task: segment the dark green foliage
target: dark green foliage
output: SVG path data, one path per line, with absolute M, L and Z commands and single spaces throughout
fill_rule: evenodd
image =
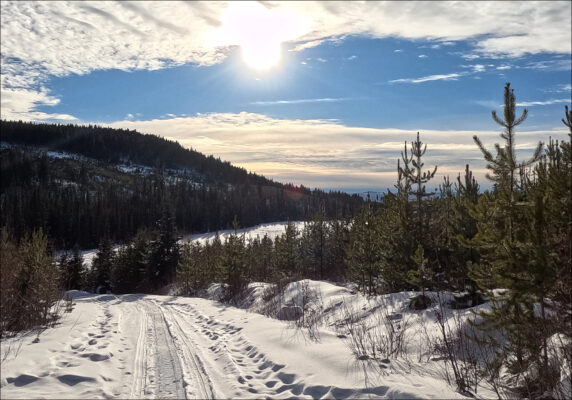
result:
M 238 296 L 242 294 L 248 283 L 248 276 L 246 252 L 246 245 L 244 236 L 237 233 L 238 227 L 238 223 L 235 218 L 234 225 L 234 233 L 228 236 L 223 248 L 222 265 L 224 275 L 225 291 L 225 301 L 236 301 Z
M 379 214 L 375 212 L 373 204 L 369 201 L 354 219 L 350 232 L 350 245 L 348 262 L 350 269 L 350 280 L 358 285 L 358 289 L 369 295 L 374 295 L 379 293 L 380 285 L 380 275 L 382 267 L 382 244 L 380 241 L 380 227 Z
M 207 266 L 202 263 L 203 259 L 202 248 L 199 244 L 188 242 L 181 246 L 180 251 L 179 264 L 177 270 L 177 281 L 181 284 L 182 295 L 194 295 L 198 294 L 200 290 L 205 289 L 209 282 L 204 281 L 205 275 L 204 270 Z
M 83 257 L 79 248 L 79 246 L 75 245 L 71 257 L 65 252 L 59 260 L 63 290 L 73 290 L 71 289 L 79 290 L 83 289 L 86 271 L 83 262 Z
M 172 282 L 176 276 L 176 271 L 179 260 L 179 246 L 177 242 L 178 238 L 174 222 L 169 212 L 165 211 L 162 217 L 157 223 L 157 229 L 156 227 L 157 236 L 150 246 L 150 250 L 147 274 L 148 281 L 153 285 L 155 289 Z
M 10 336 L 20 331 L 45 326 L 54 322 L 58 317 L 53 307 L 62 297 L 59 285 L 60 281 L 60 272 L 53 258 L 49 253 L 47 237 L 41 230 L 33 233 L 18 243 L 10 239 L 4 229 L 1 234 L 0 243 L 0 338 Z
M 421 300 L 423 306 L 424 304 L 426 309 L 426 302 L 425 289 L 431 278 L 431 272 L 428 268 L 427 264 L 428 260 L 425 258 L 424 253 L 423 247 L 419 244 L 415 253 L 411 258 L 414 263 L 417 269 L 408 271 L 408 281 L 412 284 L 416 286 L 421 292 Z M 415 309 L 420 309 L 418 305 Z
M 398 187 L 402 185 L 408 196 L 413 195 L 416 199 L 416 207 L 414 211 L 416 221 L 415 236 L 417 243 L 425 244 L 425 235 L 427 220 L 428 222 L 426 205 L 422 206 L 422 200 L 426 197 L 430 196 L 434 193 L 427 193 L 425 184 L 433 178 L 437 170 L 437 166 L 432 170 L 423 171 L 424 164 L 421 157 L 426 153 L 427 145 L 420 141 L 418 131 L 416 140 L 411 142 L 411 147 L 410 156 L 408 153 L 407 142 L 405 142 L 404 151 L 400 154 L 404 164 L 402 168 L 398 163 L 399 176 L 398 181 Z M 403 185 L 401 182 L 402 179 L 406 181 Z M 415 184 L 416 190 L 412 189 Z
M 275 265 L 277 270 L 290 277 L 296 277 L 301 275 L 300 267 L 300 256 L 299 252 L 300 244 L 298 239 L 299 237 L 299 233 L 296 227 L 292 222 L 288 221 L 284 234 L 275 239 Z
M 93 281 L 91 291 L 98 293 L 106 293 L 111 290 L 111 271 L 112 271 L 115 259 L 115 254 L 109 239 L 104 239 L 100 244 L 96 255 L 93 260 L 92 267 Z
M 163 208 L 171 209 L 176 226 L 181 232 L 200 232 L 231 228 L 235 214 L 245 226 L 291 218 L 297 220 L 309 219 L 318 210 L 322 210 L 328 217 L 351 216 L 362 202 L 360 197 L 338 192 L 327 193 L 289 184 L 280 184 L 194 151 L 182 148 L 179 144 L 151 135 L 143 135 L 135 132 L 88 126 L 37 124 L 1 121 L 2 141 L 19 146 L 1 149 L 0 170 L 2 177 L 0 184 L 0 226 L 5 226 L 14 237 L 19 238 L 34 229 L 43 228 L 59 248 L 69 248 L 77 243 L 83 248 L 94 248 L 106 236 L 115 242 L 125 242 L 131 239 L 140 228 L 152 229 L 156 221 L 161 218 Z M 47 157 L 46 150 L 66 151 L 74 154 L 72 158 Z M 121 170 L 130 165 L 132 172 Z M 121 162 L 124 167 L 115 166 L 115 162 Z
M 478 325 L 482 329 L 504 332 L 506 340 L 496 362 L 506 367 L 508 371 L 521 380 L 522 389 L 527 396 L 534 397 L 549 389 L 549 381 L 534 371 L 549 371 L 550 367 L 547 354 L 547 340 L 555 331 L 554 323 L 546 312 L 549 297 L 553 299 L 559 274 L 557 229 L 547 223 L 549 218 L 557 227 L 559 223 L 554 217 L 559 214 L 564 217 L 571 212 L 561 208 L 570 196 L 564 180 L 564 190 L 550 193 L 548 181 L 555 179 L 559 172 L 548 165 L 558 165 L 559 151 L 554 144 L 550 144 L 546 153 L 542 156 L 543 144 L 539 143 L 531 159 L 521 163 L 516 160 L 514 128 L 525 120 L 527 112 L 516 118 L 514 93 L 507 82 L 505 89 L 504 120 L 499 119 L 493 111 L 493 119 L 505 128 L 501 136 L 505 142 L 504 146 L 495 145 L 496 155 L 486 150 L 480 141 L 475 137 L 491 171 L 488 177 L 496 183 L 494 193 L 481 195 L 471 212 L 477 223 L 477 232 L 473 239 L 464 243 L 478 251 L 480 260 L 469 265 L 470 275 L 492 301 L 491 312 L 480 312 L 482 320 Z M 540 305 L 540 314 L 534 312 L 535 304 Z M 536 178 L 530 178 L 532 169 Z
M 111 285 L 113 293 L 131 293 L 144 291 L 153 286 L 147 279 L 147 271 L 149 260 L 149 253 L 151 246 L 150 233 L 141 230 L 136 236 L 132 242 L 118 250 L 111 273 Z
M 247 250 L 248 264 L 250 268 L 251 279 L 254 281 L 263 282 L 267 282 L 273 279 L 277 274 L 275 266 L 274 242 L 266 235 L 261 239 L 257 237 L 247 244 Z
M 327 251 L 327 238 L 329 231 L 329 227 L 322 212 L 318 212 L 313 216 L 312 220 L 305 224 L 301 237 L 300 253 L 302 272 L 304 276 L 310 276 L 316 279 L 324 279 L 326 273 Z

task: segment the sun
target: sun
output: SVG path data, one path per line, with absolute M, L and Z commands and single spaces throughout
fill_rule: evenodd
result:
M 240 45 L 243 61 L 249 67 L 258 71 L 266 71 L 276 67 L 282 62 L 282 43 L 300 36 L 304 30 L 302 20 L 292 14 L 280 9 L 266 7 L 257 2 L 232 2 L 228 7 L 224 15 L 222 24 L 226 41 L 231 44 Z

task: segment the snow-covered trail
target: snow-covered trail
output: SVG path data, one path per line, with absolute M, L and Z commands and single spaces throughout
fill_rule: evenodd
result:
M 36 344 L 33 337 L 24 338 L 19 356 L 2 362 L 1 398 L 163 398 L 198 399 L 217 398 L 402 398 L 423 397 L 447 398 L 460 397 L 436 379 L 417 375 L 386 375 L 368 379 L 343 341 L 334 332 L 322 331 L 320 343 L 307 341 L 285 323 L 206 299 L 143 295 L 94 295 L 73 291 L 75 306 L 73 312 L 64 315 L 59 325 L 44 332 Z M 13 339 L 2 341 L 2 352 L 15 343 Z

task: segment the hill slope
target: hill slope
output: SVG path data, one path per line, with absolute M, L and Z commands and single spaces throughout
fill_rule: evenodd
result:
M 71 247 L 77 243 L 84 248 L 96 247 L 104 236 L 118 242 L 129 239 L 140 229 L 153 227 L 163 214 L 171 214 L 179 231 L 184 233 L 209 231 L 230 228 L 235 215 L 242 227 L 267 222 L 308 219 L 319 210 L 331 218 L 352 216 L 362 202 L 361 198 L 338 192 L 326 192 L 278 183 L 192 150 L 184 149 L 180 144 L 151 135 L 144 135 L 136 132 L 89 126 L 42 124 L 2 121 L 0 126 L 2 132 L 0 200 L 0 225 L 16 237 L 21 237 L 32 230 L 42 228 L 56 243 L 56 247 Z

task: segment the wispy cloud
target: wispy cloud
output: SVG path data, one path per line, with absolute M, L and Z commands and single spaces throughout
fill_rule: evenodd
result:
M 546 106 L 549 105 L 567 103 L 571 104 L 571 99 L 549 99 L 551 100 L 535 101 L 529 101 L 517 102 L 516 105 L 522 107 Z M 478 100 L 473 102 L 487 108 L 495 109 L 504 107 L 498 101 L 490 100 Z
M 415 138 L 416 131 L 389 128 L 377 129 L 343 125 L 340 121 L 318 119 L 310 120 L 272 118 L 262 114 L 242 112 L 237 114 L 225 113 L 200 114 L 193 117 L 139 121 L 115 121 L 111 126 L 137 130 L 141 132 L 157 134 L 179 142 L 186 147 L 192 147 L 207 154 L 211 154 L 255 172 L 263 174 L 283 182 L 301 183 L 313 187 L 392 187 L 396 178 L 396 163 L 403 146 L 403 140 L 411 140 Z M 483 131 L 425 130 L 420 127 L 421 139 L 429 145 L 424 160 L 427 165 L 439 165 L 438 174 L 455 176 L 462 171 L 467 160 L 471 160 L 471 167 L 482 185 L 486 185 L 482 157 L 472 138 L 474 134 L 478 135 L 489 148 L 501 140 L 497 131 Z M 559 128 L 553 131 L 519 132 L 517 142 L 518 150 L 532 152 L 538 140 L 547 140 L 549 136 L 556 138 L 566 138 L 566 130 Z M 435 185 L 441 182 L 441 177 L 435 177 Z
M 452 73 L 450 74 L 440 74 L 432 75 L 416 78 L 406 78 L 391 80 L 387 82 L 392 83 L 420 83 L 432 81 L 436 81 L 443 80 L 447 81 L 452 80 L 459 80 L 457 79 L 465 74 L 459 73 Z
M 46 83 L 52 76 L 81 75 L 97 70 L 153 70 L 190 63 L 201 65 L 214 65 L 225 59 L 237 40 L 224 34 L 224 16 L 230 6 L 222 2 L 140 2 L 134 3 L 108 2 L 42 2 L 2 1 L 0 5 L 1 23 L 1 76 L 2 96 L 14 96 L 13 92 L 4 94 L 5 90 L 22 91 L 21 101 L 11 103 L 21 107 L 2 112 L 23 115 L 29 112 L 28 118 L 41 118 L 41 113 L 36 112 L 29 91 L 47 95 Z M 513 2 L 481 2 L 477 8 L 471 2 L 275 2 L 271 11 L 286 15 L 299 22 L 302 28 L 283 40 L 299 50 L 356 35 L 376 38 L 397 37 L 407 40 L 434 40 L 438 45 L 468 39 L 475 47 L 465 57 L 470 60 L 486 54 L 501 57 L 518 57 L 526 54 L 553 53 L 569 55 L 571 38 L 571 2 L 522 1 L 516 8 Z M 568 58 L 548 62 L 530 63 L 526 68 L 549 70 L 570 70 L 570 63 Z M 513 23 L 525 19 L 526 25 Z M 421 27 L 431 26 L 430 31 Z
M 557 58 L 557 59 L 538 61 L 528 63 L 522 68 L 529 69 L 547 71 L 568 71 L 572 69 L 572 65 L 571 64 L 569 56 L 567 59 L 561 59 Z
M 418 58 L 425 59 L 423 58 L 428 58 L 428 56 L 424 54 L 420 54 L 419 56 L 418 54 Z
M 262 101 L 251 102 L 250 105 L 285 105 L 293 104 L 316 103 L 324 103 L 337 102 L 351 100 L 350 98 L 310 98 L 308 99 L 302 99 L 284 100 Z
M 549 88 L 542 90 L 547 93 L 563 93 L 572 91 L 572 84 L 559 84 Z
M 516 105 L 519 106 L 527 107 L 536 106 L 542 106 L 555 104 L 564 103 L 570 103 L 572 102 L 570 98 L 566 99 L 554 99 L 543 101 L 533 101 L 517 102 Z

